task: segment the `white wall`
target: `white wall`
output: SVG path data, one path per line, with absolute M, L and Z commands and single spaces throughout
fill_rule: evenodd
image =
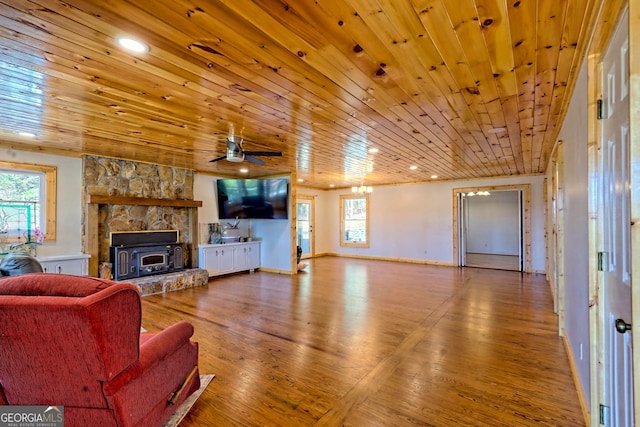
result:
M 261 242 L 261 267 L 276 271 L 292 272 L 291 253 L 290 220 L 241 219 L 239 226 L 242 237 L 250 237 L 254 240 Z M 194 180 L 194 199 L 202 201 L 203 205 L 198 211 L 198 221 L 200 225 L 199 238 L 199 243 L 207 243 L 208 233 L 206 224 L 220 222 L 218 215 L 216 196 L 216 181 L 219 177 L 199 173 L 195 173 Z M 289 206 L 289 218 L 291 218 L 291 206 Z M 228 221 L 222 219 L 222 224 Z
M 340 247 L 339 242 L 339 194 L 348 194 L 350 190 L 340 190 L 330 191 L 322 198 L 324 206 L 316 206 L 317 210 L 321 211 L 327 234 L 327 252 L 348 255 L 354 255 L 412 260 L 448 265 L 454 265 L 453 240 L 453 188 L 529 184 L 531 188 L 531 251 L 532 271 L 543 273 L 545 269 L 545 261 L 543 176 L 517 177 L 455 181 L 375 187 L 370 197 L 370 248 L 350 247 Z
M 502 255 L 520 255 L 520 232 L 519 191 L 515 190 L 507 191 L 492 191 L 488 196 L 475 196 L 466 198 L 466 204 L 468 215 L 468 226 L 466 236 L 466 248 L 468 253 L 476 253 Z
M 573 361 L 581 380 L 581 384 L 585 387 L 584 394 L 586 402 L 590 402 L 589 313 L 589 309 L 588 198 L 588 172 L 587 83 L 586 60 L 580 73 L 566 117 L 558 138 L 563 141 L 563 155 L 564 161 L 563 178 L 564 197 L 563 202 L 565 221 L 563 225 L 564 233 L 564 256 L 556 262 L 564 264 L 564 290 L 564 332 L 573 354 L 577 360 Z M 582 345 L 583 351 L 579 351 Z
M 14 162 L 56 166 L 57 170 L 57 204 L 56 208 L 57 226 L 55 241 L 45 241 L 38 249 L 38 256 L 68 255 L 82 253 L 81 228 L 82 206 L 81 200 L 82 176 L 82 159 L 75 157 L 68 157 L 2 148 L 0 152 L 0 160 Z

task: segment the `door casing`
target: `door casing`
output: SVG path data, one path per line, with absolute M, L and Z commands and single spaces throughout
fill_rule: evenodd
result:
M 454 265 L 461 265 L 462 260 L 460 254 L 460 228 L 464 219 L 462 215 L 462 210 L 459 204 L 460 193 L 476 192 L 481 191 L 487 191 L 522 190 L 522 245 L 524 252 L 522 257 L 523 261 L 523 272 L 532 272 L 531 259 L 531 188 L 530 184 L 515 184 L 513 185 L 468 187 L 460 188 L 454 188 L 452 193 L 453 201 L 453 257 Z

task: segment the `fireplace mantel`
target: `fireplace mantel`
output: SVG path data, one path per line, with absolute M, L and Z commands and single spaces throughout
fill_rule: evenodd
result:
M 89 275 L 98 277 L 99 249 L 98 224 L 99 218 L 99 205 L 128 205 L 191 208 L 190 221 L 190 228 L 194 236 L 197 235 L 197 211 L 195 208 L 202 207 L 202 201 L 178 199 L 162 199 L 138 197 L 112 196 L 96 195 L 87 195 L 86 199 L 85 238 L 83 244 L 83 252 L 90 255 L 89 264 Z M 197 254 L 196 243 L 190 241 L 189 245 L 192 259 L 192 265 L 198 264 L 195 258 Z
M 129 205 L 152 206 L 175 207 L 202 207 L 203 201 L 176 199 L 158 199 L 138 197 L 110 196 L 96 195 L 87 195 L 87 204 L 108 204 Z

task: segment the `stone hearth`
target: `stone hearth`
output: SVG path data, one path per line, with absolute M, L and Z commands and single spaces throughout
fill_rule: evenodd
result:
M 165 274 L 149 276 L 124 280 L 123 282 L 131 283 L 138 286 L 143 296 L 152 294 L 163 293 L 185 289 L 198 286 L 205 286 L 208 282 L 208 271 L 204 269 L 188 269 L 183 271 Z

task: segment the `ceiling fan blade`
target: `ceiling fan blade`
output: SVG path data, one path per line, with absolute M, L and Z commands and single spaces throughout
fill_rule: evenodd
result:
M 209 161 L 211 162 L 215 162 L 226 159 L 228 157 L 225 155 L 218 157 L 211 160 Z
M 282 156 L 283 154 L 282 152 L 270 151 L 260 151 L 250 150 L 246 150 L 244 151 L 245 155 L 260 156 Z
M 246 151 L 245 153 L 245 160 L 258 165 L 264 165 L 265 163 L 265 162 L 258 158 L 251 155 L 248 155 Z

